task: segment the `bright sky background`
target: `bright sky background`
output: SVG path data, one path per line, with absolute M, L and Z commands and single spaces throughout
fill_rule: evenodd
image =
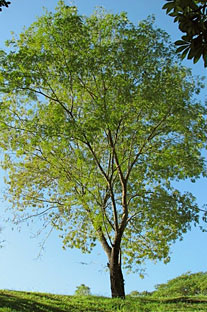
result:
M 107 260 L 101 249 L 97 247 L 91 255 L 82 255 L 79 251 L 73 250 L 62 251 L 61 241 L 58 237 L 58 233 L 52 233 L 47 242 L 41 257 L 37 259 L 40 249 L 41 237 L 31 239 L 40 224 L 37 219 L 32 227 L 22 226 L 19 233 L 16 228 L 12 231 L 12 225 L 4 221 L 5 214 L 4 210 L 8 205 L 1 199 L 0 225 L 2 229 L 1 237 L 6 240 L 3 247 L 0 251 L 0 289 L 8 289 L 47 292 L 65 294 L 73 294 L 77 286 L 83 283 L 90 287 L 93 294 L 110 296 L 109 275 L 105 268 Z M 142 280 L 135 274 L 125 275 L 126 294 L 133 290 L 141 291 L 146 290 L 152 291 L 155 284 L 163 283 L 172 278 L 188 271 L 196 272 L 207 271 L 207 233 L 203 233 L 198 229 L 194 229 L 186 234 L 183 241 L 175 244 L 172 249 L 171 262 L 166 265 L 161 263 L 153 264 L 149 262 L 146 266 L 146 277 Z M 180 35 L 177 27 L 161 8 L 165 2 L 164 0 L 77 0 L 72 3 L 78 7 L 80 14 L 90 15 L 96 6 L 102 6 L 108 10 L 115 13 L 122 11 L 127 11 L 130 20 L 136 24 L 151 14 L 155 14 L 157 25 L 168 32 L 173 40 L 177 40 Z M 58 0 L 11 0 L 12 3 L 8 9 L 4 8 L 0 15 L 0 48 L 4 49 L 4 41 L 10 38 L 10 31 L 17 33 L 21 32 L 24 26 L 28 26 L 39 16 L 43 13 L 42 6 L 54 11 Z M 194 184 L 187 182 L 181 184 L 180 189 L 193 192 L 201 206 L 207 202 L 207 180 L 201 179 Z M 193 66 L 191 61 L 184 61 L 185 65 L 193 68 L 193 74 L 206 75 L 202 61 Z M 0 197 L 3 197 L 4 184 L 2 178 Z M 201 101 L 205 98 L 205 90 L 202 94 Z M 71 1 L 65 1 L 69 6 Z

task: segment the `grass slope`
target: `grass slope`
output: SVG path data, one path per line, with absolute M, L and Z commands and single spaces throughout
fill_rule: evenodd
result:
M 207 312 L 207 298 L 202 299 L 190 298 L 174 298 L 165 300 L 163 299 L 137 298 L 127 298 L 126 300 L 114 299 L 93 296 L 87 297 L 66 296 L 60 295 L 55 295 L 43 293 L 24 292 L 14 291 L 0 291 L 0 312 L 116 312 L 189 312 Z

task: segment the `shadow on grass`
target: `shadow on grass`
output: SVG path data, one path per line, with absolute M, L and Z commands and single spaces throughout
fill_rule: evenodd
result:
M 2 291 L 0 294 L 0 312 L 2 308 L 10 308 L 12 312 L 78 312 L 82 311 L 87 312 L 102 312 L 106 311 L 110 312 L 113 310 L 108 305 L 108 300 L 106 299 L 107 303 L 103 298 L 83 297 L 85 298 L 78 297 L 74 297 L 61 295 L 52 295 L 45 293 L 35 293 L 16 291 L 15 292 L 11 291 L 11 293 L 8 291 Z
M 113 299 L 98 297 L 81 297 L 61 295 L 55 295 L 44 293 L 35 293 L 16 291 L 0 291 L 0 311 L 25 312 L 99 312 L 107 312 L 118 311 L 133 312 L 137 311 L 141 312 L 170 311 L 178 312 L 185 311 L 207 311 L 207 298 L 202 298 L 179 297 L 175 298 L 138 298 L 128 298 L 124 301 L 119 299 Z
M 79 310 L 72 307 L 71 306 L 71 310 L 68 306 L 67 308 L 61 307 L 54 307 L 54 301 L 60 301 L 58 300 L 52 300 L 52 298 L 50 298 L 51 302 L 47 303 L 41 303 L 34 300 L 30 298 L 23 298 L 16 296 L 12 294 L 0 294 L 0 308 L 8 308 L 13 309 L 18 312 L 69 312 L 79 312 Z
M 185 303 L 198 304 L 202 303 L 207 304 L 207 299 L 199 298 L 188 297 L 184 296 L 186 297 L 169 298 L 163 299 L 163 303 L 181 303 L 179 302 Z

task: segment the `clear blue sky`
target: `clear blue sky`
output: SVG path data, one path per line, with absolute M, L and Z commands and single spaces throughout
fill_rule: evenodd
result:
M 3 229 L 1 235 L 2 239 L 5 239 L 4 248 L 0 249 L 0 289 L 10 289 L 30 291 L 39 291 L 66 294 L 73 294 L 77 285 L 83 283 L 89 286 L 93 294 L 100 294 L 110 296 L 109 279 L 108 272 L 105 270 L 106 258 L 101 249 L 96 248 L 91 255 L 82 255 L 79 251 L 73 250 L 69 250 L 63 251 L 61 247 L 61 241 L 58 237 L 58 233 L 54 232 L 49 238 L 45 246 L 45 250 L 40 258 L 36 259 L 40 250 L 39 244 L 42 240 L 41 236 L 33 239 L 34 234 L 41 225 L 36 219 L 32 227 L 28 227 L 23 225 L 19 233 L 17 229 L 11 230 L 12 225 L 2 220 L 9 215 L 3 211 L 8 205 L 1 199 L 1 212 L 0 225 Z M 158 283 L 163 283 L 172 278 L 188 271 L 196 272 L 201 271 L 207 271 L 207 233 L 203 233 L 197 229 L 193 229 L 191 232 L 186 234 L 182 242 L 178 242 L 172 247 L 171 262 L 167 265 L 160 263 L 154 264 L 149 261 L 146 265 L 146 276 L 143 281 L 135 274 L 125 275 L 126 292 L 128 293 L 133 290 L 153 290 L 153 286 Z M 126 11 L 131 21 L 136 23 L 151 14 L 155 14 L 156 18 L 156 24 L 168 32 L 174 40 L 178 39 L 180 34 L 171 18 L 165 15 L 165 12 L 161 8 L 165 1 L 157 0 L 78 0 L 71 2 L 78 7 L 81 14 L 89 15 L 96 6 L 102 6 L 112 12 Z M 50 10 L 54 10 L 58 0 L 11 0 L 12 3 L 8 9 L 4 8 L 0 15 L 0 48 L 4 48 L 4 41 L 10 37 L 10 31 L 21 32 L 24 26 L 28 26 L 39 16 L 43 13 L 42 7 L 44 6 Z M 193 192 L 196 196 L 198 202 L 201 206 L 207 202 L 207 180 L 201 179 L 194 184 L 187 182 L 182 182 L 180 186 L 180 190 L 187 190 Z M 193 68 L 194 74 L 198 74 L 205 75 L 206 71 L 203 67 L 202 61 L 195 65 L 190 61 L 184 61 L 185 65 Z M 1 189 L 0 198 L 2 198 L 4 186 L 3 181 L 3 171 L 1 174 L 2 181 L 0 185 Z M 205 99 L 205 90 L 202 94 L 201 100 Z M 70 5 L 71 1 L 65 1 Z M 88 264 L 81 264 L 83 262 Z

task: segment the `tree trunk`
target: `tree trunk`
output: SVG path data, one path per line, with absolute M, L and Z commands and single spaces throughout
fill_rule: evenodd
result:
M 111 266 L 110 264 L 110 274 L 111 290 L 112 298 L 114 298 L 118 297 L 124 299 L 125 299 L 125 295 L 124 282 L 123 276 L 120 263 L 119 265 L 115 265 Z
M 117 253 L 112 249 L 111 257 L 109 265 L 110 274 L 111 292 L 112 298 L 116 298 L 116 297 L 120 298 L 125 299 L 125 293 L 124 280 L 121 267 L 121 260 L 119 256 L 119 252 Z

